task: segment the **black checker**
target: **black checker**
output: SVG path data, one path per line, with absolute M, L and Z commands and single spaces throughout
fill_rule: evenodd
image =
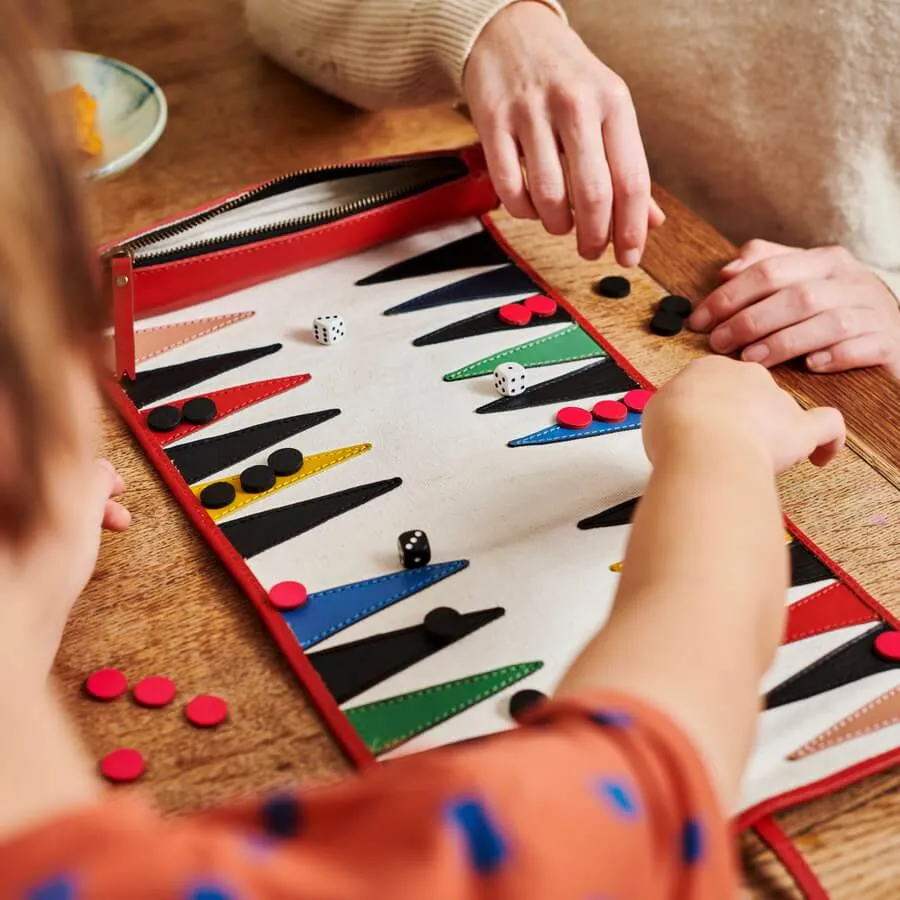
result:
M 269 455 L 267 462 L 269 466 L 276 476 L 283 477 L 294 475 L 302 468 L 303 462 L 303 456 L 302 452 L 294 448 L 280 448 Z
M 274 472 L 268 465 L 255 465 L 247 468 L 240 475 L 241 488 L 245 493 L 254 494 L 262 493 L 269 490 L 276 485 L 276 477 Z
M 650 330 L 654 335 L 669 337 L 677 335 L 682 329 L 684 323 L 682 317 L 674 313 L 662 310 L 658 310 L 654 315 L 650 323 Z
M 623 276 L 608 276 L 599 280 L 593 287 L 594 293 L 604 297 L 615 299 L 622 299 L 630 295 L 631 287 L 629 280 Z
M 515 721 L 520 721 L 524 714 L 537 704 L 547 699 L 546 695 L 541 691 L 534 689 L 523 689 L 518 691 L 510 698 L 509 705 L 509 711 L 511 718 Z
M 232 484 L 225 482 L 217 482 L 207 486 L 199 495 L 200 502 L 206 509 L 221 509 L 228 506 L 233 502 L 236 496 L 236 491 Z
M 683 296 L 677 295 L 668 295 L 661 299 L 658 308 L 659 310 L 674 314 L 684 318 L 689 317 L 693 311 L 693 307 L 689 299 Z
M 147 418 L 147 424 L 149 428 L 155 432 L 169 432 L 175 429 L 181 424 L 182 418 L 182 413 L 176 406 L 165 405 L 156 408 L 151 411 Z
M 452 641 L 458 638 L 461 628 L 464 624 L 464 620 L 460 613 L 451 607 L 437 607 L 429 612 L 425 617 L 423 623 L 427 635 L 440 643 Z
M 193 425 L 204 425 L 210 423 L 216 418 L 218 411 L 214 401 L 207 397 L 198 397 L 190 400 L 183 405 L 182 414 L 184 421 Z

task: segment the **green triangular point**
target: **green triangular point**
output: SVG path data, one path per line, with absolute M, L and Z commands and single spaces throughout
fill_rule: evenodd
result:
M 373 754 L 386 752 L 473 706 L 542 668 L 543 662 L 536 661 L 507 666 L 367 704 L 345 709 L 345 715 Z
M 499 364 L 507 362 L 515 362 L 527 368 L 543 366 L 572 361 L 605 357 L 607 355 L 594 339 L 576 323 L 549 335 L 523 343 L 504 351 L 499 352 L 444 375 L 444 381 L 456 381 L 492 373 Z

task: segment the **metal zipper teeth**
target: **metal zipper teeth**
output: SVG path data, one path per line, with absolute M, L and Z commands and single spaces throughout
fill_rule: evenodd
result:
M 444 183 L 447 178 L 437 178 L 406 187 L 384 192 L 334 208 L 272 225 L 261 226 L 231 233 L 226 236 L 187 243 L 175 249 L 155 254 L 151 253 L 134 255 L 134 261 L 136 267 L 148 266 L 165 261 L 170 258 L 183 256 L 224 245 L 240 244 L 261 237 L 275 237 L 305 228 L 320 225 L 388 203 Z
M 350 170 L 365 170 L 376 171 L 392 168 L 410 168 L 421 164 L 421 160 L 385 161 L 381 163 L 349 163 L 338 166 L 324 166 L 307 169 L 279 176 L 211 208 L 144 233 L 107 249 L 103 255 L 105 259 L 124 254 L 133 256 L 135 251 L 150 247 L 155 243 L 183 234 L 221 215 L 232 211 L 250 203 L 259 196 L 283 183 L 308 175 L 321 174 L 325 175 L 336 174 Z M 184 250 L 213 246 L 222 239 L 199 241 L 179 249 Z M 252 237 L 254 233 L 266 229 L 253 229 L 245 233 L 238 233 L 228 238 Z M 331 211 L 309 217 L 310 219 L 329 214 L 346 215 L 343 209 L 339 212 Z M 299 219 L 292 223 L 285 223 L 284 227 L 298 227 L 304 223 L 304 219 Z M 145 261 L 152 257 L 142 257 Z M 164 259 L 165 254 L 159 254 Z

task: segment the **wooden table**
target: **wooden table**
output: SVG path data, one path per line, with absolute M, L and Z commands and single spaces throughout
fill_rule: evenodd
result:
M 96 577 L 78 604 L 60 654 L 57 670 L 64 699 L 92 752 L 98 755 L 124 743 L 144 750 L 150 765 L 145 785 L 165 811 L 184 811 L 283 784 L 335 778 L 348 769 L 248 604 L 193 530 L 122 426 L 110 416 L 105 420 L 105 450 L 129 481 L 128 502 L 136 517 L 129 533 L 105 540 Z M 159 80 L 170 102 L 170 124 L 159 146 L 127 175 L 96 187 L 92 204 L 98 240 L 107 240 L 274 174 L 327 162 L 462 144 L 474 139 L 470 124 L 448 108 L 364 115 L 316 93 L 260 57 L 244 35 L 239 0 L 209 4 L 162 0 L 138 4 L 101 0 L 80 0 L 74 17 L 79 46 L 131 62 Z M 895 489 L 856 454 L 847 451 L 826 473 L 802 466 L 783 480 L 785 508 L 798 524 L 888 606 L 900 613 L 900 571 L 895 560 L 900 524 L 873 525 L 875 514 L 900 523 L 900 499 Z M 895 897 L 889 880 L 900 881 L 900 834 L 900 773 L 888 773 L 787 814 L 782 820 L 836 898 Z M 589 264 L 578 261 L 572 240 L 548 238 L 535 224 L 500 219 L 512 244 L 573 301 L 654 381 L 662 381 L 703 349 L 700 337 L 687 335 L 668 342 L 649 336 L 644 325 L 659 289 L 644 287 L 626 304 L 601 303 L 587 288 L 599 274 L 617 270 L 613 263 Z M 896 387 L 873 372 L 816 378 L 788 371 L 781 376 L 804 400 L 837 402 L 845 410 L 861 453 L 900 485 L 900 441 L 896 441 Z M 210 690 L 230 698 L 231 725 L 215 733 L 198 732 L 184 725 L 177 708 L 151 713 L 128 704 L 94 705 L 78 696 L 85 673 L 110 663 L 135 676 L 160 671 L 174 676 L 183 697 Z M 662 286 L 695 297 L 701 295 L 733 248 L 661 191 L 658 195 L 670 218 L 647 252 L 644 267 Z M 747 840 L 745 853 L 752 896 L 771 896 L 787 884 L 778 867 L 762 848 Z

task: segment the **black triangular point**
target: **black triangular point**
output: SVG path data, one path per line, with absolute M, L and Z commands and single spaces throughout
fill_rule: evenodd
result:
M 883 632 L 890 630 L 887 626 L 881 625 L 867 631 L 821 658 L 775 687 L 765 696 L 765 708 L 770 709 L 809 698 L 880 673 L 900 669 L 900 661 L 885 659 L 878 654 L 874 647 L 876 637 Z
M 544 317 L 533 316 L 527 325 L 516 325 L 505 322 L 498 316 L 498 309 L 489 310 L 443 327 L 413 340 L 414 346 L 425 346 L 502 331 L 511 331 L 538 326 L 571 323 L 571 315 L 560 305 L 553 315 Z
M 497 243 L 489 232 L 482 230 L 466 237 L 451 242 L 384 268 L 357 281 L 355 285 L 362 286 L 378 284 L 469 268 L 507 264 L 511 261 L 508 256 Z
M 625 392 L 638 387 L 637 383 L 611 359 L 605 359 L 577 370 L 540 383 L 515 396 L 502 397 L 477 409 L 477 413 L 489 413 L 519 410 L 557 403 L 571 402 L 597 396 Z
M 219 436 L 180 444 L 169 448 L 165 451 L 187 483 L 192 484 L 241 461 L 266 448 L 339 415 L 340 409 L 329 409 L 267 422 Z
M 384 311 L 385 316 L 416 311 L 457 303 L 492 298 L 501 298 L 510 296 L 543 293 L 542 289 L 527 275 L 514 265 L 509 265 L 463 279 L 446 286 L 418 296 Z
M 331 494 L 266 511 L 221 524 L 220 528 L 241 556 L 249 558 L 314 528 L 323 523 L 389 492 L 401 485 L 403 480 L 398 477 L 361 485 Z
M 308 658 L 338 703 L 343 703 L 399 672 L 425 659 L 504 615 L 504 608 L 498 607 L 463 614 L 443 606 L 429 613 L 422 624 L 361 639 L 326 650 L 308 654 Z
M 276 352 L 283 346 L 279 343 L 266 346 L 246 349 L 202 358 L 178 364 L 138 372 L 134 380 L 123 378 L 120 384 L 134 404 L 140 408 L 191 387 L 199 383 Z
M 802 586 L 836 577 L 825 564 L 798 540 L 794 539 L 789 549 L 791 568 L 791 586 Z
M 601 512 L 583 519 L 576 524 L 579 529 L 584 530 L 630 524 L 636 507 L 641 498 L 639 496 L 620 503 Z

